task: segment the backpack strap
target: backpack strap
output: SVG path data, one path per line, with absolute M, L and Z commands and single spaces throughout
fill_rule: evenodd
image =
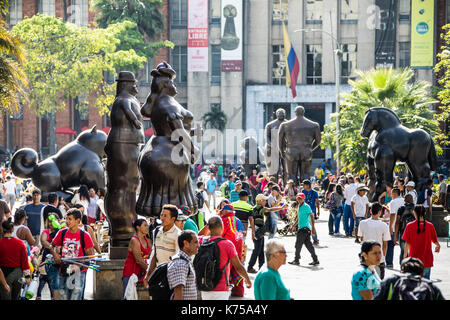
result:
M 229 287 L 232 285 L 229 282 L 229 278 L 228 280 L 229 275 L 226 274 L 226 268 L 229 263 L 230 263 L 230 259 L 228 259 L 226 263 L 221 272 L 221 273 L 225 274 L 226 286 Z M 210 238 L 208 238 L 207 242 L 214 242 L 217 246 L 218 242 L 219 242 L 223 240 L 227 240 L 227 239 L 220 237 L 217 238 L 213 240 L 210 240 Z

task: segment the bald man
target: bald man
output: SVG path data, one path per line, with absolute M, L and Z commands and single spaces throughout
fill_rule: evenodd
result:
M 278 146 L 281 157 L 286 161 L 287 179 L 294 179 L 296 186 L 299 181 L 310 178 L 313 151 L 320 145 L 321 139 L 320 128 L 319 124 L 304 117 L 305 111 L 304 106 L 297 106 L 295 110 L 296 118 L 285 122 L 281 124 L 279 129 Z

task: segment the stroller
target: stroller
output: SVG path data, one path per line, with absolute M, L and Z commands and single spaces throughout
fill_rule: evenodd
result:
M 296 201 L 289 201 L 288 203 L 288 207 L 286 215 L 286 219 L 284 220 L 285 224 L 285 228 L 284 226 L 281 230 L 278 230 L 278 233 L 283 236 L 294 235 L 297 233 L 298 229 L 298 217 L 297 213 L 298 207 L 298 202 Z

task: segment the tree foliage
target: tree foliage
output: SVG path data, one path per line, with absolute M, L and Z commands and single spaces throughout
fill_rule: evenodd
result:
M 135 23 L 122 30 L 118 36 L 121 41 L 119 46 L 119 50 L 127 50 L 134 49 L 138 55 L 147 58 L 155 56 L 158 52 L 158 48 L 169 47 L 173 48 L 174 44 L 168 40 L 160 41 L 161 35 L 164 28 L 164 18 L 160 10 L 162 4 L 162 0 L 93 0 L 94 7 L 98 12 L 96 20 L 100 27 L 106 28 L 111 24 L 126 21 L 130 21 Z M 137 71 L 134 69 L 128 69 L 131 71 Z
M 217 106 L 213 106 L 210 111 L 204 114 L 202 118 L 203 122 L 203 125 L 210 128 L 219 130 L 219 131 L 223 132 L 226 126 L 227 121 L 227 117 L 225 113 L 218 107 Z
M 344 99 L 340 111 L 340 131 L 338 136 L 336 130 L 336 114 L 332 114 L 332 124 L 324 127 L 321 146 L 325 148 L 331 148 L 334 154 L 336 149 L 336 138 L 340 143 L 340 160 L 345 169 L 355 172 L 363 172 L 365 167 L 368 140 L 361 137 L 360 132 L 367 108 L 383 107 L 393 110 L 398 116 L 403 126 L 410 128 L 422 128 L 433 136 L 439 134 L 438 122 L 433 117 L 433 113 L 430 108 L 435 101 L 428 92 L 429 84 L 424 81 L 410 82 L 415 73 L 410 69 L 394 69 L 380 68 L 364 72 L 358 70 L 359 80 L 349 82 L 353 87 L 350 93 L 342 95 Z
M 444 44 L 441 52 L 437 54 L 438 62 L 435 67 L 436 74 L 438 83 L 440 86 L 436 88 L 436 94 L 440 103 L 437 108 L 437 112 L 434 117 L 441 123 L 443 129 L 435 138 L 441 146 L 446 147 L 450 146 L 450 140 L 447 129 L 450 123 L 450 24 L 443 27 L 443 31 L 442 37 L 444 40 Z
M 25 19 L 12 29 L 12 33 L 25 44 L 28 62 L 25 66 L 25 71 L 29 79 L 30 86 L 28 91 L 29 105 L 39 115 L 65 109 L 65 102 L 60 98 L 89 97 L 95 94 L 98 98 L 95 105 L 103 113 L 107 111 L 107 106 L 111 104 L 114 98 L 114 87 L 103 82 L 103 73 L 132 66 L 139 68 L 146 59 L 138 56 L 134 50 L 116 50 L 120 42 L 117 35 L 134 23 L 128 21 L 111 25 L 106 28 L 91 29 L 87 27 L 78 27 L 74 24 L 64 22 L 59 18 L 37 14 L 31 18 Z

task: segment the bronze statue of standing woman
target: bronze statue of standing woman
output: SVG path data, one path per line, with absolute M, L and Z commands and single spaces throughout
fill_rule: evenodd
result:
M 107 192 L 105 198 L 105 210 L 110 222 L 112 245 L 120 247 L 127 246 L 134 233 L 132 223 L 136 218 L 135 206 L 136 202 L 136 193 L 139 183 L 138 159 L 140 147 L 145 141 L 142 121 L 143 119 L 140 113 L 140 104 L 136 97 L 137 91 L 136 81 L 133 73 L 126 71 L 121 71 L 117 80 L 117 94 L 111 110 L 111 129 L 108 136 L 105 151 L 107 155 L 107 162 L 106 166 L 107 174 Z
M 184 205 L 190 207 L 192 213 L 196 212 L 198 208 L 195 198 L 189 171 L 190 165 L 194 163 L 199 155 L 199 150 L 193 144 L 192 138 L 193 134 L 192 125 L 193 117 L 192 113 L 179 104 L 174 98 L 177 93 L 173 80 L 177 74 L 168 63 L 164 62 L 151 72 L 152 77 L 151 92 L 141 110 L 142 115 L 150 118 L 155 134 L 147 143 L 141 152 L 138 162 L 141 178 L 141 188 L 135 211 L 140 215 L 147 216 L 159 216 L 163 205 L 165 204 Z

